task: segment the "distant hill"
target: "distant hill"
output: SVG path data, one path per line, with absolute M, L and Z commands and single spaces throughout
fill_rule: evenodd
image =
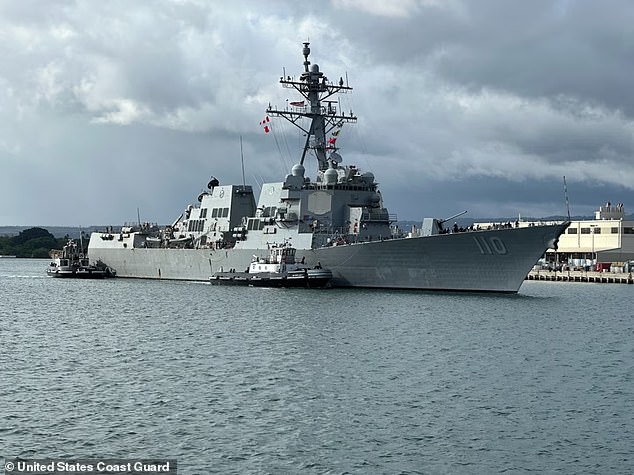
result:
M 95 231 L 104 230 L 106 226 L 104 224 L 103 226 L 75 227 L 49 226 L 39 226 L 50 232 L 55 238 L 63 238 L 67 235 L 69 238 L 78 239 L 80 236 L 80 232 L 84 231 L 85 235 L 89 235 L 90 233 Z M 0 236 L 17 236 L 21 232 L 35 226 L 0 226 Z
M 7 236 L 0 236 L 0 255 L 33 258 L 48 258 L 50 249 L 59 249 L 66 243 L 66 239 L 54 237 L 49 231 L 43 228 L 33 227 L 20 231 L 17 235 Z

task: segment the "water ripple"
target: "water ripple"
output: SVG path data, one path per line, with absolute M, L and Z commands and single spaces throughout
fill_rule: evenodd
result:
M 177 457 L 180 473 L 414 473 L 631 473 L 634 469 L 634 416 L 630 406 L 634 398 L 634 318 L 625 311 L 630 300 L 630 287 L 526 282 L 518 296 L 471 295 L 398 291 L 340 290 L 305 292 L 294 290 L 226 288 L 188 283 L 128 280 L 74 282 L 43 277 L 44 261 L 6 260 L 0 263 L 0 329 L 2 381 L 0 385 L 0 442 L 5 457 Z

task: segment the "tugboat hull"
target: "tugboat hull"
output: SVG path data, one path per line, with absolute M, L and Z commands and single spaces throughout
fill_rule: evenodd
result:
M 328 287 L 332 279 L 332 273 L 327 270 L 310 269 L 306 272 L 280 273 L 264 273 L 252 274 L 244 272 L 218 272 L 211 276 L 210 281 L 211 285 L 225 285 L 282 288 L 321 288 Z
M 91 279 L 100 279 L 114 277 L 113 272 L 108 268 L 105 269 L 93 268 L 65 269 L 51 267 L 47 269 L 47 275 L 57 278 L 68 278 Z

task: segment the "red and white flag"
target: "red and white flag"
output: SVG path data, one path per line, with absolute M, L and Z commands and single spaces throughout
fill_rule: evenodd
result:
M 288 103 L 292 106 L 297 107 L 304 107 L 305 103 L 303 99 L 302 101 L 297 101 Z
M 270 124 L 270 119 L 267 115 L 260 123 L 264 130 L 267 134 L 269 133 L 271 129 Z
M 339 128 L 332 132 L 331 136 L 328 140 L 328 148 L 336 148 L 336 142 L 338 137 L 341 130 L 341 128 Z

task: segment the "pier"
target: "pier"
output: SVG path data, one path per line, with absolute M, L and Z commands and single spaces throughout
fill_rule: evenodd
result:
M 607 272 L 585 271 L 563 271 L 533 270 L 527 275 L 526 280 L 545 281 L 574 282 L 597 283 L 622 284 L 634 284 L 634 278 L 632 273 L 617 273 Z

